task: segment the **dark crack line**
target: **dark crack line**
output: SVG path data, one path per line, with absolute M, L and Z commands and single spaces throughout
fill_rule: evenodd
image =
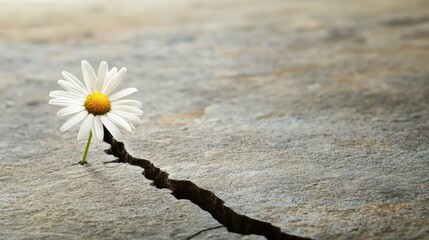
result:
M 225 226 L 221 225 L 219 226 L 208 228 L 201 230 L 194 234 L 188 237 L 187 240 L 189 240 L 201 234 L 201 233 L 216 229 L 224 227 Z
M 270 223 L 254 219 L 244 215 L 239 214 L 230 208 L 224 205 L 224 201 L 218 197 L 212 192 L 205 189 L 201 188 L 192 182 L 187 180 L 180 180 L 170 179 L 167 172 L 163 171 L 148 160 L 132 157 L 126 150 L 123 143 L 115 140 L 107 129 L 104 127 L 104 141 L 111 145 L 111 148 L 106 150 L 106 153 L 118 157 L 112 162 L 125 163 L 143 168 L 144 170 L 142 174 L 148 179 L 153 181 L 153 185 L 160 189 L 164 188 L 172 191 L 171 194 L 177 199 L 186 199 L 197 205 L 203 210 L 209 213 L 221 224 L 226 227 L 228 231 L 245 235 L 249 235 L 254 234 L 264 236 L 268 239 L 295 240 L 308 239 L 301 237 L 287 234 L 281 231 L 279 227 L 274 226 Z

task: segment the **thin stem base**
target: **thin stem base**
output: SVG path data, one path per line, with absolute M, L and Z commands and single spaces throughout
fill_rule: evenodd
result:
M 92 131 L 90 131 L 88 139 L 84 153 L 84 154 L 81 161 L 78 162 L 80 163 L 78 164 L 83 165 L 87 164 L 86 158 L 88 153 L 89 148 L 92 136 Z

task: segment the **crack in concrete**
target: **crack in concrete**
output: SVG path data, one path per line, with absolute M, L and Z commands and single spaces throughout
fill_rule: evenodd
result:
M 148 160 L 132 157 L 126 150 L 123 143 L 115 140 L 106 128 L 104 128 L 104 141 L 112 146 L 105 152 L 118 158 L 118 159 L 110 162 L 126 163 L 143 168 L 144 170 L 142 174 L 148 179 L 153 181 L 153 185 L 160 189 L 164 188 L 172 191 L 171 194 L 177 199 L 187 199 L 209 213 L 221 224 L 226 227 L 228 231 L 245 235 L 249 235 L 254 234 L 264 236 L 268 239 L 297 240 L 310 239 L 283 233 L 279 227 L 274 226 L 270 223 L 254 219 L 244 215 L 239 214 L 230 208 L 225 206 L 223 200 L 218 197 L 212 192 L 201 188 L 192 182 L 187 180 L 180 180 L 170 179 L 167 172 L 163 171 Z
M 221 225 L 219 226 L 208 228 L 201 230 L 194 234 L 186 238 L 186 240 L 189 240 L 203 233 L 204 232 L 205 232 L 216 229 L 224 227 L 225 226 Z

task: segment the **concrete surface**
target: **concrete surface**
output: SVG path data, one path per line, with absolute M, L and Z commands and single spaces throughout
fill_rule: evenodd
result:
M 49 91 L 61 88 L 55 83 L 65 69 L 81 77 L 79 61 L 86 59 L 95 66 L 104 59 L 112 66 L 129 68 L 121 87 L 133 86 L 141 90 L 132 97 L 142 101 L 145 114 L 135 133 L 125 138 L 125 144 L 132 155 L 149 159 L 176 179 L 187 179 L 215 193 L 236 211 L 281 227 L 285 232 L 318 239 L 426 239 L 429 235 L 429 30 L 429 1 L 380 0 L 376 1 L 282 1 L 278 0 L 144 1 L 2 1 L 0 22 L 0 239 L 184 239 L 201 230 L 219 225 L 211 216 L 188 201 L 177 201 L 168 191 L 156 189 L 142 176 L 139 168 L 121 164 L 102 165 L 113 158 L 102 151 L 108 144 L 91 145 L 88 166 L 73 165 L 80 160 L 85 143 L 76 141 L 77 129 L 63 134 L 58 130 L 62 123 L 56 116 L 57 108 L 47 104 Z M 257 236 L 240 236 L 221 228 L 200 234 L 194 239 L 261 239 Z

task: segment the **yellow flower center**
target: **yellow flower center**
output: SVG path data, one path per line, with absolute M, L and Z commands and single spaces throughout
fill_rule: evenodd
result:
M 107 96 L 101 93 L 97 92 L 96 92 L 87 96 L 87 97 L 84 104 L 85 107 L 88 112 L 93 114 L 94 115 L 103 115 L 107 113 L 111 110 L 111 106 L 110 101 Z

